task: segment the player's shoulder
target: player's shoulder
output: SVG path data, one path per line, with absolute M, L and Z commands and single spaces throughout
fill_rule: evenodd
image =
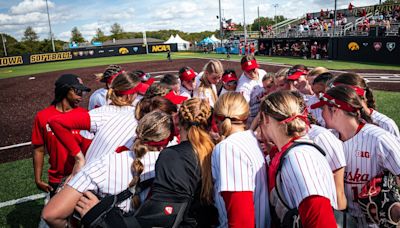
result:
M 266 75 L 267 73 L 265 70 L 258 68 L 258 71 L 259 77 L 262 77 Z
M 367 123 L 360 131 L 361 135 L 365 136 L 369 136 L 375 138 L 379 138 L 379 137 L 390 133 L 382 128 L 374 124 L 371 124 Z
M 296 143 L 300 143 L 299 144 L 291 148 L 290 151 L 288 151 L 285 157 L 286 158 L 290 160 L 298 161 L 299 157 L 302 157 L 308 159 L 317 160 L 322 158 L 320 157 L 324 158 L 324 156 L 315 146 L 308 144 L 302 144 L 301 141 Z M 308 155 L 313 154 L 310 156 Z M 307 142 L 309 142 L 308 139 Z M 313 142 L 311 141 L 310 141 L 311 143 Z

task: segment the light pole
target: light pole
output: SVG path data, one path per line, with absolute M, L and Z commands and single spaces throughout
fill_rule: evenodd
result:
M 55 48 L 53 36 L 51 27 L 51 23 L 50 18 L 48 4 L 48 0 L 46 0 L 46 4 L 48 19 L 49 26 L 50 32 L 50 37 L 51 39 L 53 52 L 55 52 Z
M 221 10 L 221 0 L 219 0 L 219 18 L 220 32 L 221 44 L 221 48 L 223 45 L 222 46 L 223 39 L 223 33 L 222 29 L 223 29 L 222 23 Z
M 280 5 L 278 4 L 273 4 L 273 6 L 275 9 L 275 17 L 274 15 L 275 27 L 274 25 L 275 29 L 275 35 L 276 37 L 276 33 L 277 25 L 276 27 L 277 21 L 276 8 Z
M 3 33 L 1 33 L 2 42 L 3 44 L 4 52 L 5 56 L 7 56 L 7 52 L 5 42 L 6 44 L 6 40 L 4 38 Z
M 260 18 L 259 5 L 257 8 L 258 17 L 258 21 L 259 27 L 258 25 L 259 29 L 259 37 L 261 33 L 261 27 Z
M 337 13 L 337 0 L 335 0 L 334 11 L 334 20 L 333 29 L 332 33 L 333 32 L 332 36 L 334 37 L 335 35 L 336 27 Z
M 243 0 L 243 19 L 244 33 L 244 37 L 245 41 L 244 45 L 246 48 L 247 42 L 247 30 L 246 25 L 246 21 L 245 17 L 246 19 L 245 10 L 245 0 Z M 246 52 L 245 54 L 247 54 Z
M 143 31 L 143 42 L 146 48 L 146 54 L 148 54 L 149 53 L 148 48 L 147 40 L 146 31 Z

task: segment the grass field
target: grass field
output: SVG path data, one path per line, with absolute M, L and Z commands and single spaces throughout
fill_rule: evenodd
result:
M 134 55 L 111 57 L 99 58 L 80 60 L 76 60 L 29 65 L 13 67 L 0 68 L 0 79 L 12 77 L 30 75 L 40 73 L 62 70 L 114 64 L 120 64 L 124 63 L 145 61 L 166 60 L 166 54 L 150 54 L 148 55 Z M 400 66 L 396 65 L 391 65 L 368 63 L 349 62 L 325 60 L 305 60 L 300 58 L 278 57 L 258 56 L 257 58 L 259 62 L 265 63 L 282 64 L 292 65 L 299 64 L 303 64 L 310 67 L 322 66 L 334 70 L 359 69 L 400 70 Z M 172 55 L 173 59 L 192 58 L 209 58 L 226 59 L 226 56 L 221 54 L 208 54 L 185 52 L 179 52 Z M 237 55 L 232 55 L 230 60 L 240 60 L 241 57 Z
M 32 159 L 28 159 L 8 163 L 0 164 L 0 202 L 3 202 L 36 194 L 41 193 L 34 184 Z M 0 78 L 6 78 L 65 69 L 82 68 L 101 65 L 107 65 L 112 63 L 117 64 L 133 62 L 144 61 L 165 60 L 165 54 L 153 54 L 151 55 L 129 56 L 102 58 L 86 60 L 69 61 L 18 67 L 0 68 Z M 5 207 L 0 209 L 0 227 L 37 227 L 39 220 L 40 212 L 43 205 L 43 199 L 42 199 Z M 336 61 L 310 60 L 295 59 L 291 58 L 265 57 L 258 57 L 259 62 L 268 62 L 286 64 L 296 64 L 301 63 L 310 66 L 324 66 L 333 69 L 387 69 L 400 70 L 400 66 L 379 65 L 360 63 L 352 63 Z M 395 120 L 398 125 L 400 124 L 400 116 L 398 110 L 400 110 L 399 93 L 393 92 L 375 91 L 377 106 L 378 110 Z M 172 58 L 216 58 L 220 59 L 225 57 L 224 55 L 191 53 L 174 53 Z M 48 178 L 46 171 L 48 169 L 47 158 L 45 158 L 44 179 Z M 232 60 L 239 60 L 240 56 L 232 56 Z

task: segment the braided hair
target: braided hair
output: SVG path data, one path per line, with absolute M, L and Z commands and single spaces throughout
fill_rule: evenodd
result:
M 213 203 L 213 184 L 211 170 L 211 156 L 214 144 L 208 132 L 209 123 L 212 114 L 210 105 L 207 101 L 197 98 L 193 98 L 183 102 L 179 111 L 179 118 L 180 126 L 188 132 L 188 140 L 192 145 L 197 155 L 201 168 L 202 186 L 200 196 L 202 202 L 209 204 Z
M 141 162 L 141 158 L 143 158 L 146 153 L 150 151 L 160 151 L 160 148 L 146 144 L 146 142 L 157 142 L 163 140 L 167 138 L 171 135 L 173 126 L 172 127 L 172 123 L 171 116 L 161 111 L 153 111 L 144 116 L 139 122 L 136 131 L 137 136 L 132 149 L 135 154 L 135 158 L 131 166 L 131 170 L 133 174 L 133 178 L 129 185 L 130 188 L 135 186 L 136 184 L 140 182 L 140 176 L 144 169 L 143 163 Z M 140 205 L 140 200 L 138 195 L 134 195 L 132 198 L 134 208 L 138 208 Z

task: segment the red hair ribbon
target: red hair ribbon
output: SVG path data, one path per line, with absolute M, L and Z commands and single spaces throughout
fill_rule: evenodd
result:
M 112 81 L 119 75 L 125 72 L 126 71 L 122 70 L 112 75 L 107 79 L 107 83 L 110 84 L 111 84 Z
M 355 90 L 356 93 L 360 96 L 364 97 L 366 93 L 366 92 L 363 88 L 356 86 L 354 86 L 350 85 L 337 82 L 333 84 L 335 85 L 333 86 L 344 85 L 348 86 Z
M 311 108 L 316 108 L 324 106 L 322 105 L 327 105 L 331 107 L 336 107 L 345 111 L 350 112 L 357 112 L 358 110 L 349 104 L 341 100 L 335 98 L 325 93 L 321 96 L 320 97 L 320 101 L 311 106 Z
M 279 122 L 281 124 L 283 124 L 291 122 L 295 119 L 298 118 L 302 120 L 308 125 L 309 125 L 308 114 L 308 112 L 306 108 L 305 108 L 303 112 L 303 113 L 292 116 Z

